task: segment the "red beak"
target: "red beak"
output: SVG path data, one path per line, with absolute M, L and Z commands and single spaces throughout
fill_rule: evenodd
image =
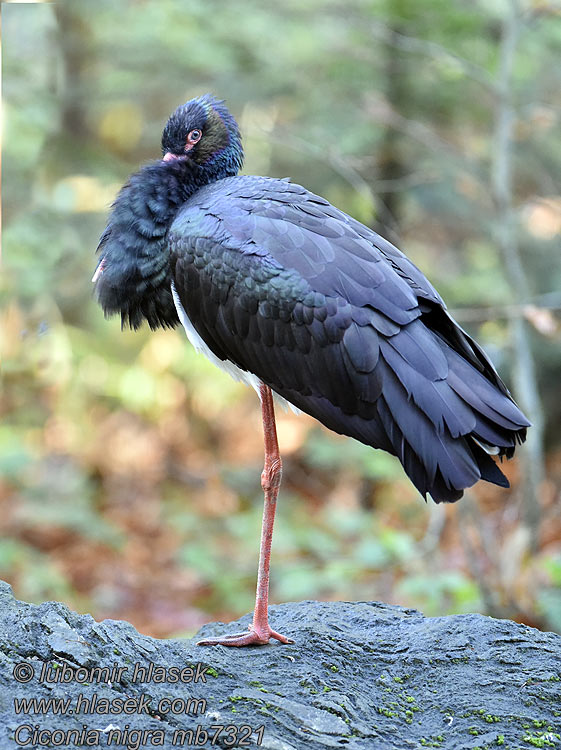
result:
M 167 152 L 164 156 L 162 160 L 166 162 L 176 160 L 179 158 L 177 155 L 170 152 Z

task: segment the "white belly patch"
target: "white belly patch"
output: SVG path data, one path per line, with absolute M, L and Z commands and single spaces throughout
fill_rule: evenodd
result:
M 232 377 L 234 380 L 239 381 L 254 388 L 260 397 L 260 390 L 261 381 L 257 376 L 247 371 L 243 370 L 230 361 L 218 358 L 210 349 L 198 333 L 194 327 L 181 303 L 173 281 L 171 283 L 171 290 L 179 318 L 185 330 L 187 337 L 197 352 L 204 354 L 212 363 Z M 297 414 L 302 413 L 299 409 L 273 391 L 274 398 L 284 408 L 290 407 L 291 410 Z

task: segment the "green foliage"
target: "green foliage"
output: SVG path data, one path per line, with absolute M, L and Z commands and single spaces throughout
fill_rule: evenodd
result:
M 538 607 L 551 625 L 552 629 L 561 632 L 561 556 L 556 556 L 546 557 L 543 561 L 543 567 L 549 575 L 550 579 L 549 585 L 544 587 L 539 591 L 538 600 Z
M 442 614 L 481 611 L 482 605 L 477 583 L 458 571 L 444 571 L 434 573 L 430 578 L 425 575 L 417 575 L 411 574 L 402 580 L 398 586 L 398 595 L 414 603 L 428 615 L 436 616 Z
M 304 456 L 309 461 L 310 465 L 319 469 L 343 470 L 351 466 L 363 476 L 373 479 L 395 479 L 402 476 L 401 467 L 397 459 L 384 452 L 372 450 L 359 442 L 342 439 L 335 439 L 323 430 L 317 429 L 311 432 L 304 448 Z

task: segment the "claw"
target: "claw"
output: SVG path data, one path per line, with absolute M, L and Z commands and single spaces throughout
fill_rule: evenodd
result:
M 271 638 L 278 640 L 284 644 L 292 644 L 294 641 L 276 632 L 269 628 L 265 630 L 256 630 L 253 626 L 249 626 L 249 632 L 226 635 L 221 637 L 205 639 L 198 642 L 197 645 L 202 646 L 206 646 L 221 645 L 235 647 L 242 647 L 256 645 L 266 645 Z

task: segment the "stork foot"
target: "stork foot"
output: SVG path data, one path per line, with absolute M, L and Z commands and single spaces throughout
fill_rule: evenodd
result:
M 250 625 L 247 632 L 232 634 L 221 637 L 205 639 L 198 642 L 197 645 L 202 646 L 222 645 L 227 646 L 236 647 L 255 646 L 266 645 L 271 638 L 278 640 L 284 644 L 290 644 L 295 642 L 280 634 L 268 627 L 260 627 L 256 628 L 254 625 Z

